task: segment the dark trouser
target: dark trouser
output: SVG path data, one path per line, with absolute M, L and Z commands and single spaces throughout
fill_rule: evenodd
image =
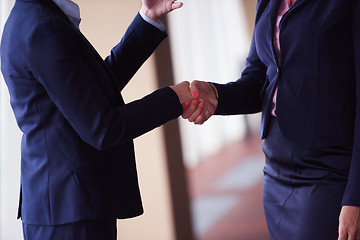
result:
M 116 223 L 116 219 L 112 220 L 103 220 L 81 221 L 75 223 L 71 223 L 62 225 L 37 225 L 23 224 L 23 230 L 24 240 L 116 240 L 117 236 Z
M 273 117 L 270 131 L 268 137 L 264 140 L 263 149 L 266 156 L 266 163 L 264 169 L 263 192 L 263 198 L 266 220 L 268 225 L 270 236 L 272 240 L 334 240 L 338 239 L 338 219 L 341 208 L 342 197 L 347 183 L 347 173 L 351 157 L 351 147 L 336 147 L 317 149 L 307 149 L 296 146 L 287 140 L 280 131 L 278 124 L 277 119 Z

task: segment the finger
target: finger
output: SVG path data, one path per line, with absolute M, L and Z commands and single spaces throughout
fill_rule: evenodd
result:
M 184 113 L 189 106 L 191 104 L 188 102 L 186 102 L 182 104 L 183 108 L 183 111 Z
M 208 114 L 206 114 L 207 119 L 208 119 L 214 115 L 216 110 L 216 107 L 214 107 L 210 105 L 206 108 L 208 109 Z
M 194 122 L 194 124 L 198 125 L 202 125 L 206 120 L 206 118 L 204 114 L 203 113 L 199 115 Z
M 209 119 L 215 112 L 216 106 L 214 106 L 210 104 L 205 104 L 204 109 L 204 117 L 205 121 Z
M 199 125 L 203 125 L 205 122 L 209 120 L 212 115 L 205 115 L 201 118 L 199 117 L 194 123 Z
M 202 102 L 199 104 L 203 109 L 201 113 L 194 121 L 195 124 L 202 124 L 210 118 L 215 112 L 216 106 L 214 106 L 210 104 L 206 104 Z M 203 101 L 202 98 L 201 101 Z
M 183 119 L 187 119 L 193 114 L 197 107 L 197 104 L 194 104 L 194 100 L 189 104 L 188 104 L 186 108 L 184 108 L 183 107 L 183 112 L 182 117 Z M 182 106 L 184 107 L 184 105 Z
M 174 10 L 182 7 L 183 5 L 183 3 L 182 2 L 178 2 L 174 1 L 172 4 L 172 10 Z
M 204 109 L 204 113 L 197 118 L 194 123 L 197 124 L 201 125 L 205 123 L 213 114 L 211 111 Z
M 192 102 L 193 105 L 196 105 L 196 110 L 191 114 L 192 115 L 188 117 L 188 119 L 190 122 L 194 122 L 201 113 L 203 110 L 203 106 L 202 104 L 198 104 L 198 100 L 196 99 L 195 98 Z
M 338 240 L 348 240 L 348 234 L 345 232 L 339 231 L 339 236 Z
M 194 121 L 194 124 L 199 124 L 203 122 L 204 122 L 205 118 L 205 109 L 202 109 L 201 114 L 200 112 L 200 116 L 199 114 Z
M 198 104 L 196 109 L 188 119 L 189 122 L 195 122 L 195 121 L 198 117 L 199 116 L 201 115 L 203 110 L 202 109 Z

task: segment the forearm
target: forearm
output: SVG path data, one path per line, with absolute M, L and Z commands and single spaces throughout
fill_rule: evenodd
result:
M 238 81 L 225 84 L 219 84 L 213 83 L 216 88 L 218 92 L 218 106 L 215 113 L 217 115 L 223 115 L 246 114 L 260 112 L 262 103 L 260 96 L 262 85 L 257 83 L 239 79 Z
M 175 119 L 181 115 L 183 110 L 178 98 L 175 92 L 169 87 L 164 87 L 148 95 L 143 98 L 125 105 L 117 108 L 117 109 L 123 117 L 123 139 L 133 139 L 165 123 L 170 120 Z
M 110 55 L 104 60 L 107 64 L 116 78 L 118 85 L 121 91 L 145 61 L 149 58 L 156 48 L 168 35 L 154 26 L 147 22 L 138 14 L 133 21 L 124 35 L 120 43 L 113 48 Z

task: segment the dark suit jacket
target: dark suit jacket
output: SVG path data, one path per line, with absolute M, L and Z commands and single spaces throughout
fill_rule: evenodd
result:
M 347 188 L 342 203 L 360 206 L 360 55 L 360 0 L 339 0 L 323 1 L 297 0 L 286 15 L 285 14 L 280 23 L 281 68 L 277 62 L 273 46 L 273 38 L 275 22 L 280 0 L 259 0 L 257 6 L 257 12 L 252 42 L 247 61 L 247 65 L 239 80 L 224 85 L 216 84 L 219 94 L 219 105 L 216 114 L 233 114 L 262 112 L 262 118 L 260 132 L 261 138 L 266 138 L 268 129 L 274 89 L 278 85 L 277 106 L 277 115 L 280 129 L 285 137 L 292 142 L 306 148 L 349 147 L 353 149 L 350 157 L 352 165 Z M 335 167 L 340 171 L 348 171 L 349 163 L 344 162 Z
M 19 126 L 23 132 L 21 174 L 22 193 L 21 216 L 24 223 L 33 224 L 61 224 L 85 219 L 124 218 L 136 216 L 143 212 L 138 185 L 132 139 L 170 120 L 178 117 L 182 112 L 182 107 L 175 93 L 168 87 L 158 90 L 142 99 L 125 105 L 120 92 L 143 63 L 167 35 L 146 22 L 137 14 L 120 43 L 112 49 L 111 53 L 104 61 L 87 40 L 51 0 L 17 0 L 4 29 L 1 47 L 1 68 L 10 93 L 11 104 Z

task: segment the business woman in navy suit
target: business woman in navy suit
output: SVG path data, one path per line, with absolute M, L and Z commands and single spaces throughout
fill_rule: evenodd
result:
M 246 66 L 239 80 L 225 84 L 213 84 L 218 93 L 218 104 L 216 114 L 226 115 L 262 112 L 260 135 L 264 140 L 263 147 L 266 158 L 264 170 L 263 202 L 271 239 L 284 240 L 351 240 L 360 239 L 360 76 L 360 0 L 333 0 L 329 1 L 301 0 L 259 0 L 257 4 L 257 12 L 252 42 Z M 204 82 L 196 81 L 191 84 L 191 90 L 199 91 L 200 95 L 214 94 L 210 86 Z
M 180 2 L 165 0 L 143 0 L 142 17 L 138 13 L 119 44 L 112 49 L 110 54 L 104 61 L 79 30 L 75 24 L 79 22 L 71 12 L 64 14 L 67 7 L 76 11 L 71 1 L 31 0 L 16 0 L 15 4 L 4 28 L 1 46 L 1 67 L 10 95 L 11 104 L 17 121 L 22 132 L 21 189 L 19 215 L 23 222 L 25 239 L 53 240 L 116 239 L 116 219 L 128 218 L 140 215 L 143 211 L 139 190 L 134 156 L 133 139 L 177 117 L 183 113 L 182 103 L 189 102 L 192 97 L 187 83 L 162 88 L 136 101 L 125 104 L 120 93 L 138 69 L 165 37 L 166 33 L 155 27 L 159 17 L 181 6 Z M 195 104 L 189 104 L 186 111 L 202 113 Z

